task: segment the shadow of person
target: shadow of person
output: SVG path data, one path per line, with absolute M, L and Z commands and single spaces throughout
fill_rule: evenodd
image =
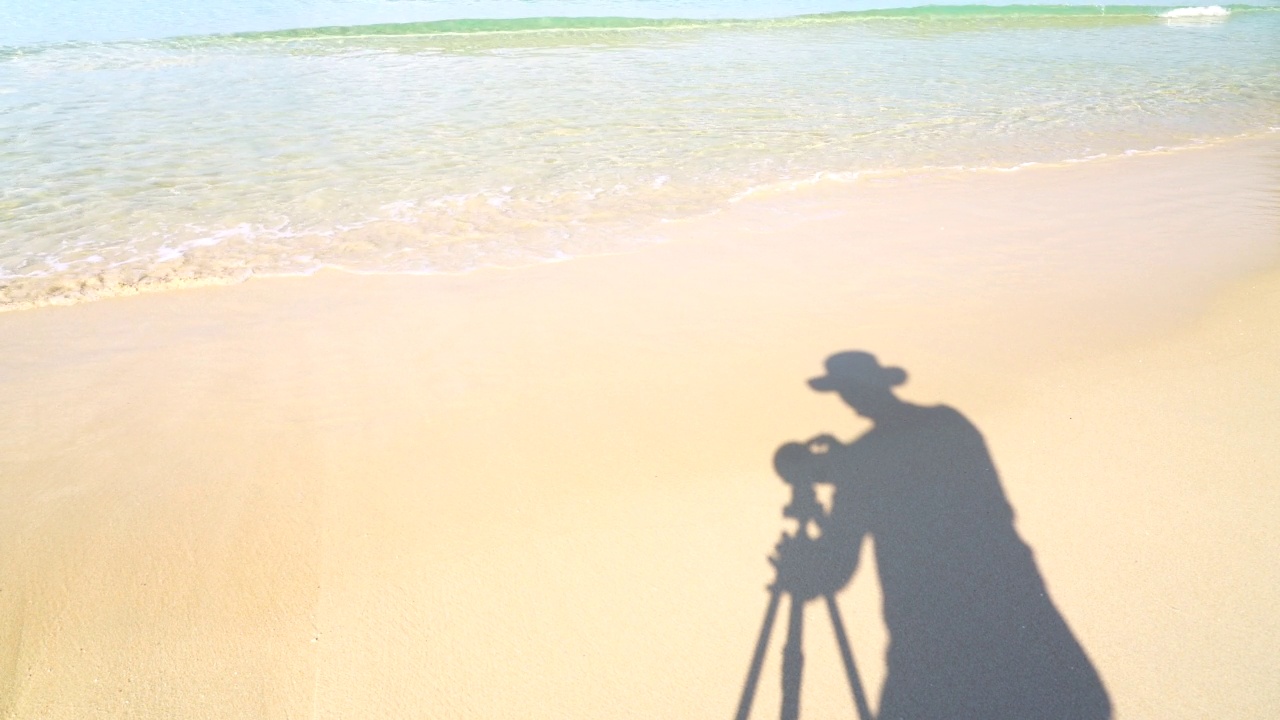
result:
M 826 359 L 826 374 L 808 381 L 813 390 L 835 393 L 858 414 L 872 421 L 873 427 L 847 446 L 826 435 L 808 444 L 813 481 L 834 486 L 830 509 L 816 519 L 821 534 L 803 557 L 790 557 L 786 542 L 779 546 L 778 566 L 809 577 L 811 597 L 843 587 L 857 570 L 864 537 L 872 536 L 883 595 L 883 612 L 890 639 L 878 715 L 881 720 L 1030 720 L 1040 718 L 1102 719 L 1111 717 L 1111 704 L 1100 678 L 1048 595 L 1031 550 L 1016 533 L 1012 512 L 981 434 L 962 414 L 947 406 L 923 407 L 897 399 L 892 389 L 907 380 L 903 369 L 881 366 L 872 354 L 843 351 Z M 794 474 L 805 464 L 792 445 L 778 471 Z

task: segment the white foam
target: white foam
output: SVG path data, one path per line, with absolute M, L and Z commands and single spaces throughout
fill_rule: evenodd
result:
M 153 262 L 160 264 L 183 258 L 184 254 L 182 249 L 170 247 L 167 244 L 157 249 L 153 258 Z
M 1161 14 L 1158 17 L 1170 19 L 1177 18 L 1202 17 L 1224 17 L 1230 15 L 1230 10 L 1218 5 L 1204 6 L 1178 8 Z
M 1028 161 L 1011 166 L 988 168 L 997 172 L 1016 172 L 1023 169 L 1041 164 L 1035 161 Z M 988 169 L 986 168 L 973 168 L 979 170 Z

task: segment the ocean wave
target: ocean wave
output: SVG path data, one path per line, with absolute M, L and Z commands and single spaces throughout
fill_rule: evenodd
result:
M 463 19 L 405 23 L 305 28 L 208 37 L 266 40 L 279 40 L 502 33 L 663 30 L 744 26 L 762 27 L 793 24 L 857 22 L 881 20 L 974 21 L 1012 19 L 1155 18 L 1197 16 L 1223 16 L 1235 11 L 1263 11 L 1280 9 L 1267 6 L 1242 5 L 1195 7 L 1129 5 L 931 5 L 849 11 L 759 19 L 715 19 L 604 17 L 535 17 L 512 19 Z
M 159 40 L 138 40 L 97 43 L 78 41 L 54 45 L 160 44 L 164 45 L 195 46 L 233 42 L 279 42 L 449 36 L 556 34 L 565 35 L 732 28 L 763 28 L 793 25 L 860 23 L 880 21 L 913 21 L 933 23 L 995 23 L 1015 21 L 1048 24 L 1087 21 L 1130 21 L 1196 17 L 1225 17 L 1235 13 L 1280 11 L 1280 6 L 1236 4 L 1192 7 L 1152 5 L 1083 5 L 1023 4 L 1005 5 L 967 4 L 963 5 L 927 5 L 898 8 L 886 8 L 749 19 L 719 18 L 656 18 L 616 16 L 584 17 L 559 16 L 498 19 L 455 19 L 414 22 L 328 26 L 176 37 Z M 23 52 L 19 46 L 0 46 L 0 60 Z
M 1220 5 L 1202 5 L 1195 8 L 1175 8 L 1166 13 L 1161 13 L 1159 17 L 1171 20 L 1193 18 L 1202 18 L 1219 19 L 1229 17 L 1231 10 Z
M 1160 14 L 1159 17 L 1168 19 L 1179 18 L 1206 17 L 1225 17 L 1231 15 L 1231 10 L 1219 5 L 1211 6 L 1185 7 L 1171 10 Z

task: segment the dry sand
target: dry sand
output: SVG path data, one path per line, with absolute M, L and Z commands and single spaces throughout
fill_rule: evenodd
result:
M 983 434 L 1053 601 L 1100 673 L 1118 718 L 1275 717 L 1280 706 L 1280 318 L 1276 140 L 1263 139 L 1210 149 L 1015 172 L 918 177 L 754 198 L 719 216 L 672 227 L 672 241 L 637 253 L 452 277 L 312 276 L 0 314 L 0 718 L 718 718 L 734 713 L 761 618 L 786 490 L 769 465 L 779 444 L 829 431 L 848 441 L 869 426 L 832 396 L 805 387 L 831 352 L 861 348 L 910 373 L 903 399 L 958 408 Z M 873 706 L 885 674 L 886 635 L 875 568 L 866 564 L 839 598 Z M 801 718 L 853 716 L 833 638 L 813 608 Z M 777 712 L 780 636 L 769 651 L 754 717 Z

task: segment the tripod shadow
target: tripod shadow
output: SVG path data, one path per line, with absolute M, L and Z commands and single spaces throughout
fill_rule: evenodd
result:
M 821 535 L 811 540 L 803 529 L 780 544 L 774 561 L 779 571 L 770 610 L 782 591 L 804 600 L 830 596 L 846 585 L 857 570 L 865 536 L 873 537 L 889 643 L 878 717 L 884 720 L 956 719 L 1027 720 L 1038 718 L 1109 719 L 1111 703 L 1099 676 L 1049 596 L 1031 551 L 1016 532 L 1011 509 L 981 434 L 962 414 L 946 406 L 923 407 L 901 401 L 892 390 L 907 380 L 903 370 L 883 367 L 867 352 L 841 352 L 826 359 L 826 374 L 808 382 L 815 391 L 836 393 L 856 413 L 872 421 L 873 427 L 848 445 L 824 435 L 805 444 L 789 443 L 778 450 L 777 470 L 798 494 L 786 514 L 808 505 L 814 483 L 834 486 L 831 508 L 811 516 Z M 800 664 L 783 662 L 784 716 L 794 717 L 798 692 Z M 831 611 L 838 635 L 843 635 L 835 609 Z M 744 698 L 755 690 L 750 675 Z M 850 682 L 858 682 L 849 660 Z

